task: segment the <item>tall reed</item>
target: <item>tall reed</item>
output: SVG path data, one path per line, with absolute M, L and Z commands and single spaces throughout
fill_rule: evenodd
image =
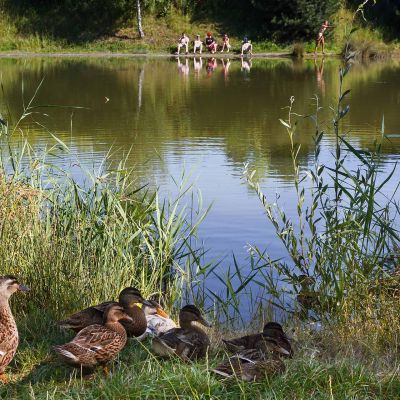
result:
M 12 273 L 32 287 L 31 295 L 19 300 L 18 308 L 28 310 L 30 306 L 42 308 L 58 316 L 93 303 L 116 297 L 122 288 L 130 285 L 137 286 L 145 296 L 158 296 L 169 306 L 181 298 L 181 289 L 188 286 L 191 266 L 201 258 L 202 250 L 196 239 L 197 228 L 207 213 L 202 207 L 201 202 L 193 199 L 192 204 L 184 205 L 192 188 L 183 178 L 177 198 L 172 200 L 163 198 L 162 193 L 139 186 L 123 159 L 116 165 L 106 158 L 99 169 L 94 172 L 80 166 L 80 175 L 85 177 L 85 183 L 81 184 L 64 171 L 51 162 L 52 158 L 72 154 L 65 144 L 50 132 L 49 139 L 54 144 L 38 152 L 26 140 L 15 139 L 19 129 L 23 129 L 22 121 L 33 112 L 39 111 L 31 100 L 24 108 L 24 113 L 12 127 L 5 122 L 2 126 L 0 164 L 0 246 L 1 274 Z

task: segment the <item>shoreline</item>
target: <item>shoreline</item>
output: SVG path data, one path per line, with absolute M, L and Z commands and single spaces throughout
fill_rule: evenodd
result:
M 296 57 L 290 52 L 274 52 L 246 54 L 242 56 L 236 53 L 219 53 L 213 54 L 209 53 L 195 54 L 191 53 L 178 55 L 176 54 L 156 52 L 154 53 L 134 53 L 114 52 L 98 51 L 92 52 L 90 51 L 86 52 L 82 51 L 76 52 L 32 52 L 13 51 L 9 52 L 0 52 L 0 58 L 37 58 L 41 57 L 78 58 L 162 58 L 174 58 L 178 57 L 187 58 L 196 58 L 200 57 L 205 58 L 231 59 L 250 58 L 273 59 L 286 59 L 290 58 L 297 59 L 310 59 L 314 58 L 314 54 L 310 53 L 304 54 L 304 56 L 300 58 Z M 329 53 L 324 55 L 320 54 L 315 55 L 318 58 L 326 57 L 329 58 L 340 58 L 341 54 Z

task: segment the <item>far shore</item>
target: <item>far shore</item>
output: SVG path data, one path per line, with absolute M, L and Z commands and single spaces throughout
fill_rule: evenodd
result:
M 60 57 L 71 58 L 78 57 L 109 58 L 142 58 L 140 57 L 157 58 L 186 57 L 192 58 L 196 57 L 213 58 L 227 58 L 231 59 L 244 57 L 273 59 L 280 58 L 295 58 L 291 52 L 263 52 L 243 55 L 236 53 L 219 53 L 213 54 L 209 53 L 195 54 L 191 53 L 187 54 L 182 53 L 179 55 L 172 53 L 151 52 L 143 53 L 115 52 L 98 51 L 96 52 L 85 52 L 81 51 L 77 52 L 35 52 L 13 51 L 8 52 L 0 52 L 0 58 L 19 58 L 42 57 Z M 323 55 L 319 52 L 316 57 L 332 57 L 337 58 L 342 56 L 340 54 L 330 53 Z M 314 57 L 314 53 L 306 53 L 303 58 L 309 59 Z

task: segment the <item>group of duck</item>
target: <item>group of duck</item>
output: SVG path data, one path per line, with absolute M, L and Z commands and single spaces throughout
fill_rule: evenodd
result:
M 200 325 L 211 327 L 197 307 L 193 305 L 186 305 L 179 311 L 179 328 L 156 301 L 144 299 L 139 290 L 133 287 L 122 289 L 118 301 L 109 301 L 87 308 L 72 315 L 58 323 L 60 327 L 74 330 L 77 334 L 70 342 L 52 347 L 62 362 L 91 373 L 96 367 L 102 367 L 104 375 L 108 375 L 107 364 L 116 357 L 125 346 L 129 336 L 141 340 L 150 335 L 152 339 L 151 347 L 153 352 L 160 357 L 176 357 L 185 362 L 205 357 L 210 347 L 210 337 Z M 286 370 L 282 358 L 291 357 L 293 353 L 290 342 L 279 323 L 270 322 L 265 325 L 263 332 L 232 339 L 222 339 L 226 349 L 234 355 L 211 371 L 226 378 L 234 376 L 245 381 L 253 381 Z M 4 369 L 14 357 L 18 344 L 18 330 L 9 305 L 9 298 L 15 291 L 25 291 L 29 289 L 18 282 L 14 276 L 7 275 L 0 278 L 0 379 L 5 381 Z

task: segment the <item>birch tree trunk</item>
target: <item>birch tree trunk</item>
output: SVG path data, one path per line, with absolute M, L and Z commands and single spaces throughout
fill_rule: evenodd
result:
M 141 8 L 141 4 L 140 0 L 137 0 L 137 23 L 138 31 L 140 38 L 144 38 L 144 32 L 142 26 Z

